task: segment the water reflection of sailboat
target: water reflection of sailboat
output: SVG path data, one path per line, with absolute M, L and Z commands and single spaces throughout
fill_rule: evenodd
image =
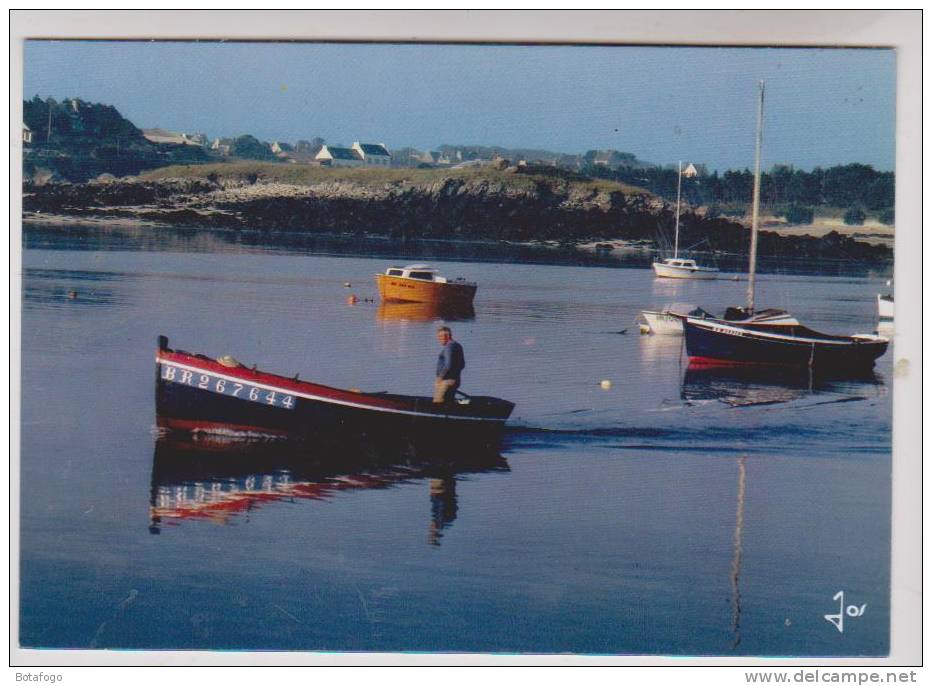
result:
M 377 311 L 377 319 L 381 321 L 419 322 L 444 321 L 452 322 L 459 321 L 471 321 L 475 319 L 475 311 L 472 302 L 459 304 L 453 303 L 423 302 L 383 302 L 379 304 Z
M 738 472 L 738 477 L 736 513 L 736 521 L 733 539 L 734 549 L 730 578 L 732 594 L 732 629 L 733 637 L 731 648 L 735 649 L 740 643 L 741 598 L 739 584 L 742 563 L 743 549 L 744 505 L 746 486 L 746 459 L 743 455 L 737 460 Z
M 460 474 L 510 471 L 506 460 L 496 452 L 477 452 L 451 459 L 422 459 L 372 446 L 339 452 L 333 450 L 317 451 L 307 445 L 271 441 L 249 443 L 171 435 L 157 438 L 155 445 L 150 492 L 150 533 L 159 534 L 166 525 L 180 525 L 183 521 L 205 520 L 223 524 L 230 523 L 244 513 L 255 511 L 267 503 L 303 500 L 331 500 L 345 491 L 390 488 L 400 484 L 428 480 L 431 503 L 429 542 L 439 545 L 440 531 L 455 520 L 457 509 L 455 479 Z
M 748 366 L 740 367 L 724 367 L 688 365 L 684 373 L 680 397 L 685 401 L 692 402 L 715 400 L 731 406 L 745 406 L 783 403 L 795 401 L 814 393 L 832 393 L 852 395 L 863 393 L 866 387 L 883 386 L 883 377 L 872 371 L 864 371 L 856 375 L 848 374 L 834 376 L 827 373 L 818 373 L 814 370 Z

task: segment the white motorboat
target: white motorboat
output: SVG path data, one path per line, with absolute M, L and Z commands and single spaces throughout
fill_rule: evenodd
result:
M 668 258 L 660 262 L 653 262 L 652 267 L 657 277 L 687 279 L 716 279 L 720 270 L 716 268 L 699 266 L 694 259 Z

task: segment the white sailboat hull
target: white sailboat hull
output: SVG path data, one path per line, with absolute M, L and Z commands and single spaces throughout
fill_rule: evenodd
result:
M 641 314 L 650 328 L 651 333 L 662 335 L 682 335 L 683 329 L 682 318 L 668 312 L 656 311 L 648 311 L 644 310 Z
M 719 273 L 718 269 L 709 267 L 691 266 L 687 267 L 667 264 L 662 262 L 654 262 L 652 266 L 656 276 L 663 278 L 692 279 L 716 279 Z

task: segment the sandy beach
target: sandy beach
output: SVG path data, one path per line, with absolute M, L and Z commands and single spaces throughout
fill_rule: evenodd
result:
M 887 225 L 874 220 L 867 220 L 861 225 L 847 225 L 839 217 L 816 217 L 811 224 L 790 224 L 782 217 L 763 215 L 761 219 L 760 227 L 762 231 L 772 231 L 784 236 L 803 236 L 807 235 L 819 238 L 833 231 L 845 236 L 868 243 L 888 246 L 892 248 L 894 244 L 895 229 L 894 225 Z M 734 219 L 750 228 L 750 217 Z

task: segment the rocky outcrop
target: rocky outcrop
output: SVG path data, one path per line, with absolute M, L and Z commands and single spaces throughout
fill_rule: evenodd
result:
M 421 181 L 329 179 L 302 185 L 262 179 L 259 175 L 230 179 L 211 174 L 203 178 L 117 179 L 104 183 L 27 185 L 24 189 L 24 213 L 134 217 L 173 225 L 260 229 L 301 232 L 362 233 L 397 237 L 486 239 L 520 241 L 542 240 L 566 243 L 596 240 L 654 240 L 672 237 L 673 209 L 662 200 L 647 193 L 579 177 L 510 173 L 506 170 L 468 175 L 438 174 Z M 870 245 L 833 233 L 822 238 L 781 236 L 764 230 L 760 237 L 762 254 L 882 262 L 893 259 L 889 247 Z M 748 230 L 741 225 L 721 218 L 708 219 L 688 209 L 681 217 L 680 246 L 703 242 L 710 250 L 739 253 L 747 251 Z

